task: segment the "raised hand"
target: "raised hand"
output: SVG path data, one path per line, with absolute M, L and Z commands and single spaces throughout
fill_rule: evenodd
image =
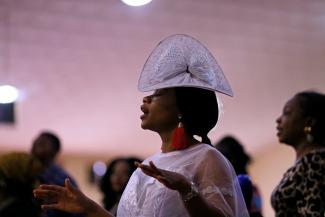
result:
M 147 175 L 157 179 L 157 180 L 163 184 L 168 188 L 179 191 L 180 193 L 185 192 L 187 192 L 190 188 L 190 183 L 186 178 L 186 177 L 181 174 L 157 168 L 152 161 L 151 162 L 150 160 L 149 165 L 141 164 L 137 162 L 134 164 L 138 167 Z
M 87 209 L 90 205 L 92 201 L 76 188 L 71 185 L 70 180 L 66 178 L 64 187 L 56 185 L 42 185 L 38 188 L 33 191 L 34 195 L 36 198 L 44 200 L 45 204 L 41 205 L 43 209 L 56 209 L 68 212 L 77 213 L 86 213 Z

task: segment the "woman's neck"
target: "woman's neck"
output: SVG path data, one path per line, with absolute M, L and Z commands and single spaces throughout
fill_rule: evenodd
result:
M 296 154 L 296 160 L 298 160 L 300 159 L 307 154 L 312 151 L 321 149 L 325 149 L 325 147 L 317 143 L 309 143 L 309 144 L 305 142 L 303 143 L 302 143 L 298 146 L 295 148 Z
M 175 151 L 175 149 L 172 145 L 173 139 L 173 131 L 171 132 L 159 133 L 160 136 L 162 141 L 161 150 L 164 153 Z M 187 148 L 191 146 L 199 143 L 200 142 L 192 137 L 188 136 L 189 146 L 188 144 Z

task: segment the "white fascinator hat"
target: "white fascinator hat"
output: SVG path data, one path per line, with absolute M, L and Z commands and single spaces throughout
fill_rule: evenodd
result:
M 176 34 L 166 38 L 159 43 L 152 52 L 146 62 L 141 72 L 138 84 L 138 89 L 143 92 L 166 88 L 177 87 L 193 87 L 205 89 L 222 93 L 233 97 L 233 92 L 222 70 L 213 56 L 207 48 L 197 40 L 190 36 L 182 34 Z

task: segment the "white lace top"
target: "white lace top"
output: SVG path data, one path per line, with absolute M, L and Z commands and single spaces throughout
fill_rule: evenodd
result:
M 149 161 L 153 161 L 155 165 L 159 168 L 180 173 L 196 184 L 199 190 L 200 195 L 204 198 L 211 204 L 223 212 L 225 216 L 234 217 L 249 217 L 245 204 L 235 173 L 229 162 L 224 158 L 222 154 L 212 147 L 205 144 L 199 144 L 184 150 L 165 153 L 158 153 L 146 159 L 143 163 L 147 165 Z M 146 175 L 138 168 L 132 175 L 122 196 L 118 207 L 117 216 L 120 217 L 188 217 L 189 215 L 178 192 L 167 188 L 155 179 Z

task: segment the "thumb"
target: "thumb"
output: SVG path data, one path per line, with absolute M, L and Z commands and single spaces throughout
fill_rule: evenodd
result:
M 74 185 L 73 187 L 69 178 L 66 178 L 65 181 L 65 187 L 69 190 L 67 191 L 74 192 L 75 192 L 75 190 Z

